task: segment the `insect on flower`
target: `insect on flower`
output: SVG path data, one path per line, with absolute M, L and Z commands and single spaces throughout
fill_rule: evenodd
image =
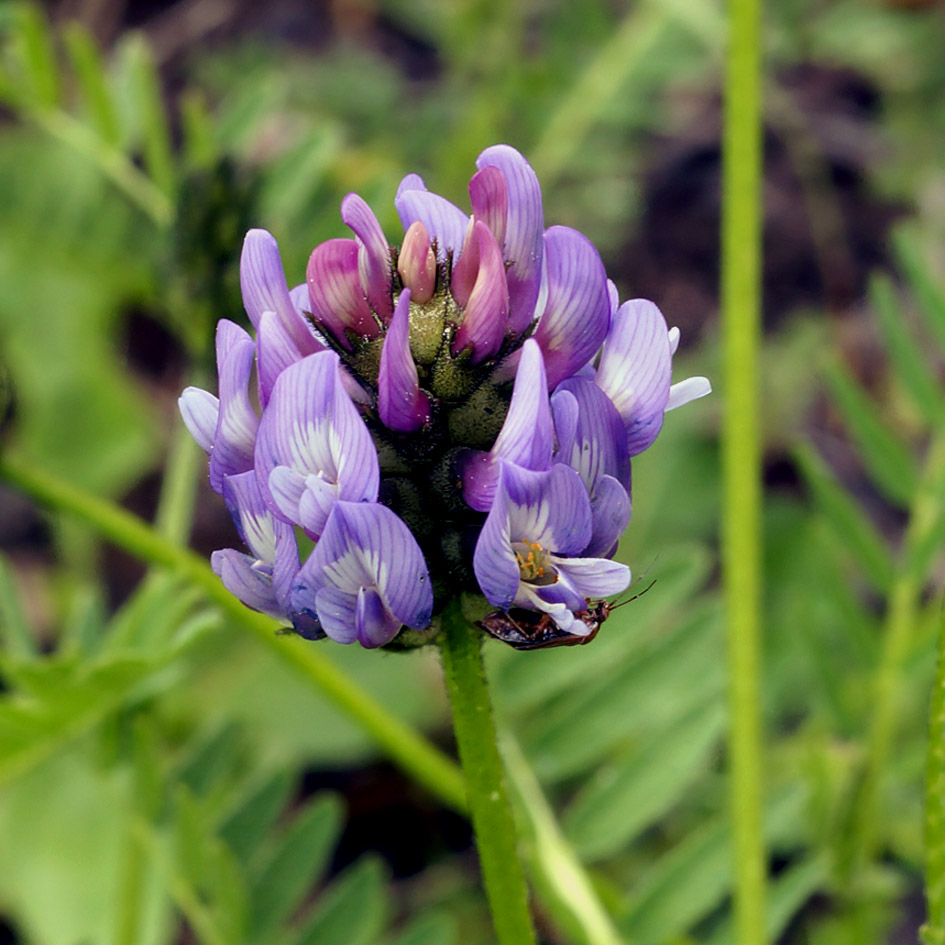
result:
M 583 645 L 594 639 L 603 624 L 614 610 L 637 599 L 651 589 L 655 581 L 638 593 L 614 605 L 603 599 L 594 602 L 587 600 L 587 610 L 575 614 L 576 618 L 582 622 L 587 630 L 585 636 L 561 631 L 550 614 L 520 609 L 507 612 L 497 611 L 486 615 L 478 625 L 496 639 L 518 650 L 530 650 L 566 646 Z

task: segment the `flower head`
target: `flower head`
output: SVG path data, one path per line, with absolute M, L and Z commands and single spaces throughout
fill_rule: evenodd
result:
M 630 459 L 653 443 L 666 411 L 710 391 L 704 377 L 670 384 L 671 359 L 679 339 L 653 304 L 639 299 L 621 305 L 595 248 L 582 234 L 566 227 L 545 228 L 540 187 L 531 165 L 513 148 L 499 144 L 481 153 L 469 185 L 469 213 L 428 189 L 416 174 L 404 177 L 394 201 L 405 231 L 399 247 L 390 244 L 375 214 L 356 193 L 342 200 L 341 217 L 351 232 L 314 247 L 303 282 L 290 289 L 274 237 L 262 230 L 249 231 L 241 260 L 242 298 L 256 338 L 232 322 L 221 320 L 217 334 L 218 396 L 193 387 L 182 392 L 179 408 L 190 431 L 209 456 L 211 486 L 222 494 L 248 552 L 229 549 L 214 553 L 213 566 L 229 590 L 251 608 L 286 618 L 302 635 L 377 648 L 403 637 L 403 628 L 424 633 L 451 595 L 474 590 L 500 611 L 532 611 L 558 638 L 584 640 L 591 632 L 592 599 L 621 592 L 631 580 L 627 566 L 610 560 L 630 517 Z M 302 532 L 316 545 L 302 560 L 297 539 Z M 250 389 L 255 364 L 257 396 Z

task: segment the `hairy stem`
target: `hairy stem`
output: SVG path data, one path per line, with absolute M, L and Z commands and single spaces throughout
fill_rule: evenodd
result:
M 466 785 L 466 791 L 487 896 L 499 945 L 527 945 L 536 941 L 528 906 L 528 893 L 517 848 L 517 834 L 507 792 L 481 652 L 482 634 L 463 617 L 459 602 L 454 601 L 443 616 L 443 628 L 439 637 L 445 678 L 453 715 L 455 736 Z

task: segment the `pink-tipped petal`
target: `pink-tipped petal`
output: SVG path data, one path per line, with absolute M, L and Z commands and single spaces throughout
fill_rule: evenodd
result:
M 378 379 L 378 409 L 382 423 L 390 429 L 402 432 L 415 432 L 423 427 L 430 417 L 430 403 L 428 397 L 420 390 L 417 369 L 410 352 L 409 337 L 409 319 L 410 289 L 403 289 L 385 338 L 382 351 Z
M 431 248 L 430 239 L 425 227 L 419 219 L 411 225 L 405 236 L 398 259 L 398 271 L 401 276 L 405 288 L 409 289 L 414 302 L 421 304 L 431 300 L 435 290 L 437 269 L 436 257 Z
M 390 249 L 381 227 L 374 213 L 359 195 L 351 193 L 344 198 L 341 205 L 341 217 L 355 234 L 359 249 L 358 256 L 358 268 L 361 284 L 368 301 L 375 313 L 386 323 L 393 313 L 392 293 L 392 271 Z
M 437 259 L 441 262 L 445 261 L 449 255 L 457 255 L 461 250 L 468 222 L 468 216 L 452 203 L 439 195 L 423 190 L 403 190 L 398 195 L 394 202 L 405 231 L 417 220 L 423 222 L 431 239 L 435 242 Z
M 508 328 L 509 296 L 505 273 L 505 268 L 500 249 L 493 235 L 484 222 L 475 221 L 480 260 L 478 276 L 466 305 L 462 323 L 456 333 L 451 350 L 455 356 L 469 347 L 472 351 L 471 364 L 477 364 L 495 354 L 501 346 Z
M 470 217 L 463 243 L 462 252 L 458 260 L 454 260 L 450 277 L 450 291 L 456 303 L 460 308 L 464 308 L 467 304 L 478 275 L 480 263 L 480 257 L 477 231 L 474 218 Z
M 307 268 L 307 281 L 312 314 L 316 321 L 347 349 L 352 348 L 345 332 L 349 331 L 363 337 L 372 338 L 379 336 L 380 329 L 364 296 L 358 272 L 359 247 L 355 240 L 333 239 L 320 244 L 312 253 Z

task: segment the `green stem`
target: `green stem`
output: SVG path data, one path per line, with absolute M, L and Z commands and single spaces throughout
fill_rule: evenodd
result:
M 931 698 L 925 798 L 926 868 L 925 887 L 928 917 L 920 935 L 925 945 L 945 945 L 945 614 L 943 614 L 938 645 L 938 664 Z
M 455 736 L 466 785 L 466 791 L 487 895 L 499 945 L 527 945 L 536 941 L 528 906 L 528 893 L 517 848 L 515 823 L 507 794 L 481 651 L 482 634 L 464 619 L 458 600 L 449 605 L 442 619 L 443 628 L 439 637 L 445 678 L 453 714 Z
M 169 541 L 136 517 L 108 502 L 6 454 L 0 457 L 0 477 L 45 505 L 71 513 L 87 523 L 118 546 L 146 562 L 171 569 L 197 587 L 234 622 L 318 688 L 329 701 L 363 727 L 383 752 L 454 811 L 466 812 L 463 776 L 452 761 L 352 681 L 322 650 L 290 635 L 276 635 L 280 625 L 267 616 L 249 610 L 228 592 L 201 557 Z
M 760 334 L 761 207 L 761 0 L 731 0 L 729 7 L 729 42 L 726 64 L 723 163 L 722 244 L 722 300 L 725 407 L 723 435 L 724 514 L 723 519 L 723 562 L 728 631 L 731 724 L 728 742 L 731 760 L 730 807 L 733 822 L 735 869 L 735 941 L 741 945 L 760 945 L 765 942 L 766 859 L 762 826 L 762 783 L 760 689 L 761 513 L 758 354 Z

